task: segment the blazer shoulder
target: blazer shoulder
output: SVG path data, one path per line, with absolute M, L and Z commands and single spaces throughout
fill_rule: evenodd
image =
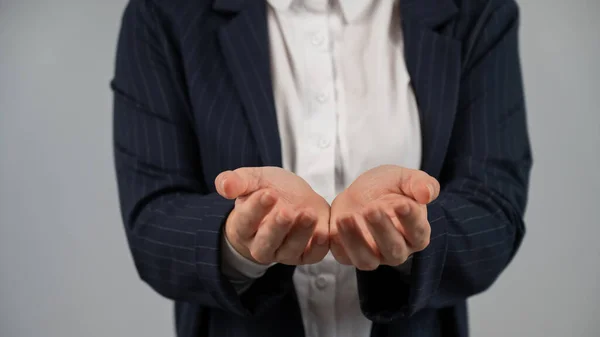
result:
M 516 0 L 453 0 L 456 6 L 461 14 L 481 15 L 487 12 L 494 12 L 500 9 L 505 8 L 518 9 L 518 5 Z
M 212 8 L 213 0 L 129 0 L 129 6 L 135 6 L 149 8 L 155 8 L 155 9 L 165 13 L 169 13 L 174 15 L 188 13 L 199 10 L 206 11 Z
M 459 40 L 464 41 L 478 35 L 491 24 L 500 29 L 504 26 L 510 25 L 519 18 L 519 6 L 515 0 L 453 0 L 457 8 L 457 12 L 452 27 L 454 26 L 452 35 Z
M 214 0 L 129 0 L 126 10 L 139 13 L 153 16 L 161 25 L 180 26 L 185 26 L 190 23 L 212 13 L 212 5 Z
M 144 26 L 149 28 L 153 33 L 161 35 L 163 39 L 174 46 L 184 43 L 184 38 L 188 43 L 190 36 L 193 40 L 195 35 L 202 35 L 214 31 L 224 21 L 222 17 L 215 12 L 212 8 L 214 0 L 129 0 L 125 10 L 122 24 L 134 27 Z

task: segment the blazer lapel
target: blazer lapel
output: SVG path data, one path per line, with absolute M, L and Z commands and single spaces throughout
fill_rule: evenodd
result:
M 242 101 L 248 122 L 255 140 L 256 140 L 262 164 L 266 166 L 282 166 L 280 139 L 278 129 L 272 87 L 270 69 L 270 61 L 265 1 L 217 0 L 212 8 L 219 11 L 235 13 L 232 19 L 219 30 L 219 41 L 234 83 Z
M 419 107 L 423 142 L 423 155 L 421 168 L 433 176 L 439 177 L 449 141 L 458 101 L 461 60 L 461 42 L 436 32 L 435 28 L 448 21 L 458 12 L 452 0 L 400 0 L 400 12 L 405 43 L 405 54 L 406 62 Z M 219 36 L 220 44 L 234 82 L 242 100 L 250 127 L 257 144 L 263 165 L 281 166 L 281 148 L 272 89 L 265 1 L 223 0 L 215 0 L 214 10 L 234 13 L 233 18 L 220 29 Z
M 434 29 L 449 20 L 457 13 L 457 9 L 452 0 L 400 0 L 400 9 L 405 45 L 405 54 L 406 62 L 419 107 L 423 144 L 423 152 L 421 169 L 435 177 L 439 176 L 444 160 L 453 124 L 458 101 L 458 91 L 460 78 L 461 56 L 461 42 L 437 33 Z

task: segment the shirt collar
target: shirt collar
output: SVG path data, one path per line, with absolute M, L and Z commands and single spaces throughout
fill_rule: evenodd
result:
M 368 9 L 371 4 L 374 0 L 338 0 L 337 2 L 340 7 L 344 17 L 347 22 L 353 22 L 360 18 Z M 267 0 L 272 7 L 277 10 L 286 10 L 290 8 L 295 1 L 300 3 L 304 0 Z

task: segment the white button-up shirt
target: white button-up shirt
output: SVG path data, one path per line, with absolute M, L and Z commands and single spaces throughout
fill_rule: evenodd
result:
M 269 4 L 268 20 L 271 54 L 272 77 L 282 151 L 283 167 L 305 179 L 315 191 L 324 197 L 329 203 L 363 172 L 382 164 L 392 164 L 410 168 L 419 168 L 421 159 L 421 137 L 418 111 L 404 59 L 402 35 L 397 0 L 267 0 Z M 293 279 L 300 304 L 306 335 L 312 337 L 369 337 L 372 323 L 360 311 L 355 268 L 337 263 L 330 252 L 324 260 L 316 264 L 297 267 Z M 260 277 L 268 267 L 249 262 L 226 243 L 224 251 L 224 272 L 231 277 L 239 279 L 240 275 L 252 279 Z

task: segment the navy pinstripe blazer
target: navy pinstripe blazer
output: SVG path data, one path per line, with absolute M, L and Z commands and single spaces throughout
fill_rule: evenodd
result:
M 281 153 L 271 81 L 265 1 L 252 0 L 130 0 L 123 17 L 112 87 L 114 94 L 114 149 L 121 207 L 130 249 L 140 278 L 160 294 L 174 301 L 177 337 L 204 336 L 304 336 L 301 318 L 292 281 L 293 266 L 275 265 L 240 297 L 220 271 L 221 228 L 234 203 L 218 196 L 212 183 L 219 172 L 246 166 L 281 165 Z M 429 248 L 415 255 L 409 281 L 387 266 L 368 272 L 357 271 L 361 309 L 374 324 L 371 336 L 461 336 L 468 336 L 466 299 L 489 288 L 516 253 L 525 231 L 523 221 L 531 161 L 518 50 L 518 9 L 514 0 L 400 0 L 406 60 L 419 106 L 423 139 L 422 169 L 438 179 L 443 187 L 439 198 L 427 208 L 432 234 Z

